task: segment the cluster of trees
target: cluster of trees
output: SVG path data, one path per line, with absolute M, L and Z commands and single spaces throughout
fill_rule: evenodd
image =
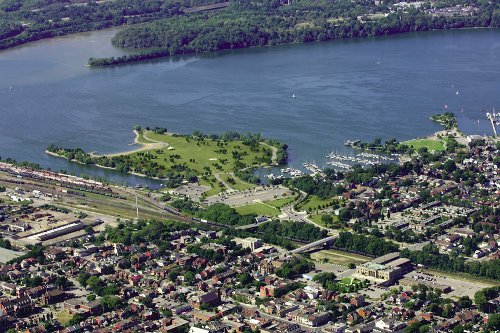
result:
M 88 272 L 83 272 L 79 274 L 77 279 L 81 286 L 85 288 L 88 288 L 92 290 L 94 294 L 101 296 L 114 295 L 118 294 L 119 290 L 118 286 L 113 283 L 107 284 L 97 276 L 90 275 Z
M 164 221 L 166 222 L 140 220 L 136 223 L 128 222 L 124 223 L 120 222 L 117 227 L 106 226 L 104 232 L 104 237 L 111 242 L 121 243 L 125 245 L 137 244 L 146 242 L 150 242 L 157 245 L 161 245 L 164 244 L 170 240 L 172 232 L 189 229 L 191 226 L 185 223 L 173 221 Z
M 42 169 L 40 165 L 36 163 L 25 161 L 17 162 L 15 159 L 9 158 L 2 159 L 0 156 L 0 161 L 17 166 L 23 167 L 30 168 L 34 170 L 40 170 Z
M 303 176 L 289 179 L 286 183 L 287 186 L 298 189 L 310 195 L 315 195 L 322 199 L 326 199 L 335 196 L 340 195 L 346 191 L 345 187 L 340 185 L 336 185 L 329 181 L 322 179 L 318 177 L 313 177 L 309 175 L 305 175 Z
M 145 129 L 143 130 L 149 131 L 151 131 L 157 134 L 163 134 L 167 133 L 167 128 L 161 127 L 157 127 L 151 128 L 148 126 L 147 126 L 143 128 Z M 135 125 L 133 128 L 135 131 L 140 132 L 144 129 L 139 125 Z
M 235 172 L 235 175 L 242 180 L 252 184 L 256 184 L 257 185 L 261 184 L 261 179 L 258 177 L 253 173 L 253 169 L 246 169 L 244 170 L 239 170 Z
M 203 242 L 200 244 L 196 244 L 188 246 L 188 252 L 197 254 L 200 257 L 210 261 L 211 263 L 216 264 L 222 262 L 225 258 L 224 254 L 220 251 L 215 251 L 217 250 L 203 248 L 203 244 L 205 244 L 208 242 Z M 243 248 L 239 246 L 233 241 L 227 238 L 225 238 L 214 242 L 218 244 L 222 244 L 226 246 L 226 250 L 229 254 L 230 257 L 235 258 L 239 256 L 244 256 L 252 251 L 248 248 Z
M 7 239 L 0 238 L 0 247 L 7 249 L 11 249 L 12 247 L 11 242 Z
M 44 204 L 38 207 L 41 209 L 48 210 L 59 212 L 67 214 L 71 212 L 70 210 L 64 207 L 59 206 L 50 204 Z
M 495 286 L 493 287 L 487 288 L 477 291 L 474 295 L 474 301 L 477 306 L 484 312 L 489 313 L 496 309 L 496 306 L 492 306 L 492 304 L 489 304 L 489 301 L 494 299 L 500 296 L 500 286 Z
M 230 226 L 244 225 L 254 223 L 255 214 L 249 215 L 240 215 L 234 208 L 222 203 L 216 203 L 204 209 L 199 207 L 193 202 L 186 198 L 182 199 L 174 200 L 171 205 L 183 213 L 189 215 L 210 221 Z
M 31 246 L 27 246 L 29 251 L 25 254 L 9 261 L 8 264 L 13 264 L 22 262 L 25 259 L 31 258 L 35 258 L 39 263 L 43 264 L 47 261 L 46 260 L 44 253 L 44 247 L 41 245 L 35 245 Z
M 454 113 L 450 112 L 446 112 L 443 114 L 438 114 L 431 116 L 431 119 L 435 121 L 441 125 L 445 127 L 445 129 L 450 130 L 454 128 L 458 127 L 458 123 L 454 114 Z
M 203 210 L 198 211 L 197 216 L 203 219 L 214 222 L 224 224 L 229 226 L 244 225 L 250 224 L 254 222 L 254 215 L 241 215 L 233 208 L 227 205 L 220 203 L 216 203 Z
M 416 299 L 421 302 L 428 302 L 426 311 L 432 312 L 435 315 L 450 318 L 454 316 L 456 310 L 469 308 L 472 306 L 472 302 L 468 296 L 459 298 L 457 305 L 459 306 L 453 306 L 453 301 L 448 298 L 442 298 L 442 290 L 438 288 L 431 288 L 423 284 L 419 284 L 415 285 L 412 285 L 412 289 L 415 293 Z M 418 302 L 412 301 L 405 303 L 404 307 L 410 309 L 419 310 L 420 308 Z
M 282 278 L 290 278 L 298 276 L 314 270 L 315 266 L 314 263 L 302 257 L 293 257 L 291 261 L 287 263 L 283 264 L 283 266 L 279 268 L 276 272 L 277 275 Z
M 326 237 L 327 233 L 326 231 L 307 223 L 291 221 L 271 221 L 259 225 L 257 228 L 257 232 L 258 236 L 263 242 L 280 246 L 287 249 L 293 249 L 296 247 L 293 241 L 310 242 L 318 240 Z M 227 229 L 224 233 L 236 237 L 255 237 L 255 233 L 232 229 Z
M 341 232 L 338 237 L 335 241 L 335 247 L 351 251 L 359 252 L 365 254 L 376 256 L 381 256 L 393 252 L 398 251 L 398 246 L 394 243 L 374 236 L 368 235 L 360 235 L 354 234 L 350 232 Z
M 408 258 L 415 264 L 419 264 L 424 265 L 430 268 L 451 272 L 461 272 L 470 274 L 474 276 L 483 277 L 496 280 L 500 279 L 500 260 L 497 259 L 479 262 L 480 261 L 470 261 L 466 262 L 465 258 L 457 255 L 453 256 L 446 254 L 440 254 L 436 245 L 431 243 L 423 247 L 421 251 L 412 251 L 404 248 L 401 252 L 401 256 Z
M 414 149 L 407 145 L 402 144 L 395 139 L 390 139 L 382 143 L 382 138 L 376 138 L 371 142 L 361 142 L 353 144 L 353 147 L 359 148 L 365 150 L 372 150 L 380 152 L 389 154 L 396 153 L 404 154 L 406 153 L 411 155 Z
M 139 48 L 160 48 L 162 53 L 156 49 L 151 52 L 152 57 L 157 56 L 202 52 L 270 45 L 322 41 L 335 39 L 385 35 L 407 32 L 457 28 L 500 26 L 500 16 L 495 10 L 499 4 L 485 4 L 480 7 L 480 14 L 475 16 L 431 16 L 420 10 L 414 9 L 406 13 L 395 13 L 376 19 L 370 19 L 365 16 L 361 21 L 358 17 L 381 9 L 377 6 L 346 1 L 327 2 L 295 1 L 290 6 L 280 6 L 279 1 L 270 0 L 252 2 L 232 2 L 228 10 L 212 13 L 201 13 L 188 16 L 178 16 L 146 24 L 133 26 L 119 32 L 113 39 L 113 44 L 120 47 Z M 104 65 L 138 60 L 135 55 L 118 59 L 111 58 L 98 61 L 93 60 L 94 65 Z
M 385 175 L 390 178 L 407 175 L 413 171 L 418 172 L 422 166 L 411 162 L 406 162 L 401 165 L 393 163 L 389 164 L 383 164 L 367 167 L 369 168 L 364 168 L 358 165 L 353 166 L 351 170 L 343 175 L 344 178 L 347 182 L 357 184 L 369 184 L 373 181 L 375 176 Z M 384 181 L 377 183 L 373 183 L 370 185 L 384 186 L 386 185 Z
M 347 284 L 340 282 L 336 282 L 336 274 L 332 273 L 325 272 L 317 274 L 313 277 L 313 281 L 320 283 L 322 287 L 328 290 L 339 292 L 353 292 L 358 290 L 368 285 L 368 281 L 358 281 L 360 280 L 348 281 L 351 283 Z
M 279 298 L 291 292 L 300 288 L 304 288 L 306 286 L 304 283 L 296 282 L 292 282 L 283 287 L 281 287 L 275 290 L 275 292 L 274 296 L 277 298 Z

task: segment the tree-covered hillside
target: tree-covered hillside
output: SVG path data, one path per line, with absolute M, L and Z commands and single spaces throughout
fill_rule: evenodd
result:
M 198 13 L 188 16 L 179 16 L 144 24 L 129 27 L 119 32 L 113 39 L 113 45 L 121 47 L 144 48 L 156 48 L 144 54 L 103 59 L 91 59 L 90 65 L 97 66 L 140 60 L 168 55 L 282 44 L 299 43 L 337 39 L 384 35 L 406 32 L 473 27 L 500 27 L 500 5 L 496 2 L 456 1 L 442 1 L 426 3 L 419 7 L 409 6 L 399 8 L 389 1 L 376 6 L 375 2 L 340 0 L 335 1 L 327 0 L 316 1 L 304 0 L 291 0 L 291 4 L 284 5 L 282 0 L 262 0 L 260 1 L 232 1 L 229 7 L 223 11 Z M 441 12 L 439 8 L 446 8 L 446 12 Z

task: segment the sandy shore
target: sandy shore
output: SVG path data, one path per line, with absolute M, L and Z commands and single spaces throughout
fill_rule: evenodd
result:
M 131 154 L 142 151 L 161 149 L 169 147 L 169 144 L 162 142 L 156 141 L 149 138 L 146 134 L 147 132 L 143 134 L 144 139 L 151 142 L 147 143 L 143 143 L 139 141 L 140 134 L 138 131 L 134 130 L 135 137 L 134 141 L 135 142 L 129 145 L 139 145 L 139 147 L 133 150 L 102 155 L 93 153 L 93 152 L 89 153 L 91 157 L 111 157 Z M 155 177 L 150 177 L 140 173 L 134 172 L 127 172 L 129 174 L 141 177 L 150 178 L 159 180 L 161 178 Z M 51 156 L 59 158 L 68 159 L 66 157 L 56 154 L 56 153 L 45 150 L 45 153 Z M 92 164 L 89 166 L 95 166 L 100 168 L 112 170 L 116 170 L 116 168 L 105 166 L 98 164 Z M 74 159 L 70 161 L 83 165 L 86 165 Z

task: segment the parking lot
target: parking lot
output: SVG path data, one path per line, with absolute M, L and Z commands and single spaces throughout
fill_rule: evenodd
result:
M 251 204 L 255 202 L 262 202 L 282 198 L 284 193 L 291 193 L 288 189 L 277 186 L 271 187 L 258 187 L 254 189 L 240 191 L 229 194 L 222 193 L 215 196 L 210 197 L 206 200 L 208 204 L 219 203 L 223 203 L 233 207 L 246 205 Z
M 431 274 L 425 271 L 418 270 L 407 274 L 405 277 L 412 278 L 417 277 L 417 281 L 420 280 L 424 281 L 426 279 L 427 282 L 432 284 L 433 283 L 450 286 L 453 290 L 449 293 L 445 295 L 451 298 L 464 296 L 468 296 L 473 299 L 475 293 L 480 290 L 491 286 L 491 285 L 477 281 L 468 281 L 468 280 L 450 277 L 443 274 L 437 274 L 435 273 Z
M 189 198 L 194 201 L 199 201 L 200 196 L 205 192 L 210 190 L 211 188 L 210 186 L 193 184 L 194 183 L 189 183 L 191 184 L 183 185 L 175 189 L 170 191 L 171 194 L 185 196 Z

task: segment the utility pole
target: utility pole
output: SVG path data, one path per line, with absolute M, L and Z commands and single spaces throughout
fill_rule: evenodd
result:
M 138 202 L 138 198 L 136 193 L 136 221 L 140 220 L 139 219 L 139 215 Z

